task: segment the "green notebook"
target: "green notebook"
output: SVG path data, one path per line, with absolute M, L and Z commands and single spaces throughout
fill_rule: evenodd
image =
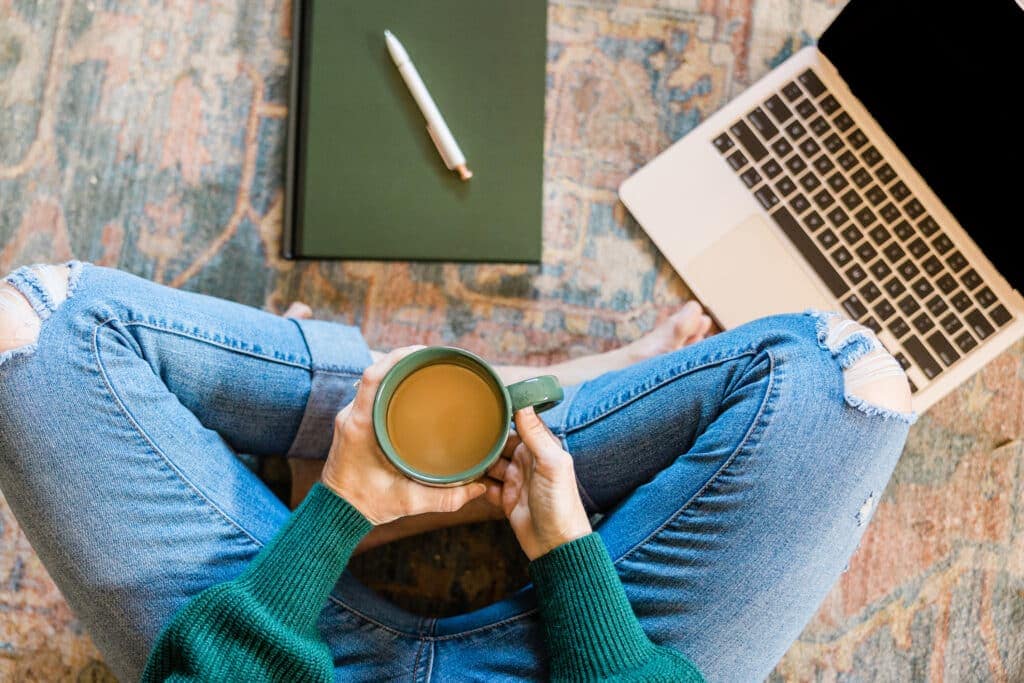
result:
M 541 231 L 547 2 L 538 0 L 295 0 L 295 26 L 285 219 L 284 252 L 286 257 L 417 260 L 539 262 L 541 254 Z M 466 183 L 445 166 L 426 129 L 426 123 L 385 48 L 384 29 L 390 29 L 404 45 L 464 153 L 474 177 Z

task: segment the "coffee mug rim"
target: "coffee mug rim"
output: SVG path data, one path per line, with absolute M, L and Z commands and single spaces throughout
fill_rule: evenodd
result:
M 475 480 L 489 469 L 499 457 L 511 430 L 512 410 L 512 399 L 507 388 L 492 366 L 479 356 L 467 350 L 456 347 L 441 345 L 419 349 L 401 359 L 390 369 L 381 382 L 374 397 L 372 416 L 375 436 L 384 455 L 396 468 L 412 479 L 434 486 L 457 486 Z M 454 355 L 466 358 L 485 370 L 496 386 L 500 388 L 504 408 L 503 432 L 487 457 L 473 467 L 451 475 L 438 476 L 422 472 L 412 467 L 401 458 L 388 436 L 386 425 L 387 413 L 381 397 L 395 382 L 399 384 L 413 372 L 428 364 L 416 365 L 418 359 L 426 355 L 436 355 L 438 360 Z M 414 369 L 402 374 L 399 370 L 414 364 Z

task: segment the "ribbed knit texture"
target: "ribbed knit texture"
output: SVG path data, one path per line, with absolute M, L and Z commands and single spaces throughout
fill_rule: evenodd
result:
M 537 589 L 550 661 L 551 681 L 635 681 L 697 683 L 704 680 L 694 665 L 680 653 L 670 648 L 656 646 L 647 638 L 633 612 L 610 557 L 599 535 L 594 533 L 556 548 L 530 564 L 530 574 Z
M 207 589 L 177 613 L 158 638 L 143 674 L 142 681 L 333 681 L 333 660 L 315 625 L 332 587 L 342 574 L 353 550 L 372 527 L 363 515 L 319 482 L 269 545 L 265 547 L 237 579 Z

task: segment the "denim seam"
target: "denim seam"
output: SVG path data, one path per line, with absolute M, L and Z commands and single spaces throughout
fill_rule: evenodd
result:
M 328 601 L 335 604 L 348 612 L 385 631 L 397 636 L 417 638 L 425 637 L 418 633 L 400 630 L 382 623 L 348 604 L 332 593 L 328 595 Z
M 436 643 L 430 640 L 428 652 L 427 666 L 424 678 L 427 683 L 431 682 L 435 652 L 435 647 Z
M 98 335 L 101 330 L 109 325 L 112 320 L 108 320 L 96 325 L 93 334 L 93 348 L 95 357 L 105 385 L 121 410 L 138 433 L 171 471 L 186 485 L 186 489 L 191 489 L 196 497 L 225 522 L 262 548 L 263 544 L 199 489 L 168 457 L 155 443 L 141 426 L 112 385 L 105 367 L 101 358 L 98 343 Z
M 617 564 L 628 557 L 672 523 L 707 491 L 736 460 L 741 451 L 745 449 L 756 428 L 762 420 L 771 395 L 775 387 L 776 369 L 776 362 L 771 350 L 766 348 L 765 352 L 769 359 L 769 382 L 760 406 L 742 440 L 714 474 L 706 481 L 696 493 L 692 496 L 678 509 L 643 539 L 635 544 L 620 556 L 613 560 L 613 564 Z
M 427 641 L 421 638 L 419 647 L 417 650 L 414 660 L 414 665 L 412 673 L 412 679 L 413 683 L 415 683 L 417 674 L 419 670 L 420 659 L 425 645 Z
M 314 372 L 351 377 L 362 377 L 363 370 L 354 366 L 350 367 L 330 363 L 322 364 L 314 357 L 306 332 L 299 320 L 294 318 L 289 318 L 299 331 L 305 345 L 310 354 L 310 370 Z

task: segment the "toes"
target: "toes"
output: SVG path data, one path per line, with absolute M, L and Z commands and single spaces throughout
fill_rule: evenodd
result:
M 297 301 L 292 303 L 284 313 L 284 317 L 303 319 L 308 319 L 312 318 L 312 310 L 309 306 L 302 302 Z
M 671 317 L 673 335 L 676 341 L 680 343 L 684 343 L 690 338 L 700 331 L 702 315 L 702 309 L 700 305 L 694 301 L 689 301 L 681 310 Z
M 709 315 L 704 314 L 700 316 L 700 324 L 697 331 L 691 339 L 691 343 L 704 339 L 708 334 L 712 326 L 712 321 Z

